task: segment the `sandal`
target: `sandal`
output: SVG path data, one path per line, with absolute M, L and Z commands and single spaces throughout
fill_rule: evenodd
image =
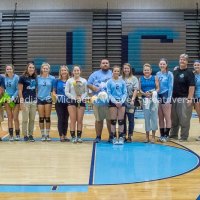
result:
M 151 143 L 155 143 L 155 138 L 152 138 L 151 141 Z
M 144 143 L 149 143 L 149 139 L 145 139 Z

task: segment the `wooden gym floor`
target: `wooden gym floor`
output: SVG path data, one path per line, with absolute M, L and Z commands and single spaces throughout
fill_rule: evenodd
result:
M 44 142 L 36 141 L 35 143 L 17 142 L 12 142 L 6 141 L 0 143 L 0 149 L 1 153 L 0 160 L 0 199 L 11 199 L 15 200 L 22 199 L 46 199 L 50 200 L 53 199 L 87 200 L 92 199 L 106 200 L 137 199 L 148 200 L 152 199 L 167 200 L 196 200 L 200 194 L 200 170 L 199 165 L 190 171 L 184 174 L 159 180 L 139 182 L 140 183 L 126 184 L 96 185 L 90 184 L 91 166 L 91 162 L 94 147 L 91 139 L 87 139 L 83 144 L 61 143 L 58 140 L 50 142 Z M 200 124 L 196 118 L 192 118 L 191 123 L 191 128 L 189 142 L 180 143 L 177 141 L 168 142 L 162 145 L 173 146 L 195 152 L 198 155 L 200 155 L 200 143 L 194 139 L 200 135 Z M 70 191 L 66 192 L 54 192 L 53 189 L 49 192 L 45 191 L 22 191 L 21 192 L 16 189 L 17 186 L 24 186 L 42 186 L 46 185 L 54 187 L 58 187 L 62 185 L 69 185 L 74 186 L 81 185 L 87 187 L 87 189 L 79 192 Z M 94 116 L 91 114 L 85 114 L 84 121 L 84 138 L 95 138 L 94 121 Z M 135 125 L 134 142 L 142 143 L 145 137 L 144 132 L 144 119 L 135 119 Z M 56 128 L 57 119 L 54 111 L 52 114 L 52 121 L 51 136 L 58 139 L 57 126 Z M 3 130 L 0 135 L 7 141 L 7 118 L 2 124 Z M 39 139 L 38 115 L 36 118 L 34 136 Z M 103 129 L 103 139 L 107 140 L 108 137 L 106 128 Z M 16 190 L 9 190 L 10 186 L 15 187 Z M 161 144 L 158 141 L 155 145 Z M 6 189 L 1 191 L 1 187 Z

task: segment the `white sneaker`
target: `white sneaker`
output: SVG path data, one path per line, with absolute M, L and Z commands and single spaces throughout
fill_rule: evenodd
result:
M 44 135 L 43 134 L 41 140 L 43 143 L 46 139 Z
M 114 137 L 112 141 L 112 142 L 114 145 L 118 144 L 118 141 L 116 137 Z
M 16 135 L 15 140 L 16 141 L 20 141 L 20 135 Z
M 168 142 L 169 141 L 169 137 L 167 136 L 165 136 L 165 141 Z
M 45 138 L 47 142 L 48 140 L 48 142 L 52 140 L 51 139 L 49 135 L 48 134 Z
M 82 143 L 84 141 L 79 137 L 78 136 L 77 141 L 78 143 Z
M 120 137 L 118 143 L 118 144 L 123 145 L 124 143 L 124 138 L 122 137 Z
M 77 143 L 77 141 L 76 137 L 73 137 L 71 140 L 72 143 Z
M 163 142 L 164 137 L 161 136 L 159 139 L 160 142 Z
M 14 141 L 14 137 L 12 136 L 10 136 L 9 141 L 13 142 Z

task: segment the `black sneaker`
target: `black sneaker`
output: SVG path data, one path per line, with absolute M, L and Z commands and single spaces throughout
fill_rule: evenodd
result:
M 125 141 L 129 143 L 132 142 L 132 137 L 130 136 L 128 136 L 127 140 Z
M 95 140 L 94 139 L 94 143 L 99 143 L 101 141 L 101 137 L 97 136 Z
M 113 137 L 111 135 L 108 140 L 108 143 L 112 143 L 113 139 Z
M 20 141 L 20 135 L 16 135 L 15 140 L 16 141 Z
M 31 142 L 35 142 L 35 141 L 32 135 L 29 136 L 29 141 Z
M 28 136 L 24 136 L 24 141 L 29 141 L 29 140 Z
M 70 142 L 70 139 L 66 137 L 64 137 L 64 141 L 66 142 Z

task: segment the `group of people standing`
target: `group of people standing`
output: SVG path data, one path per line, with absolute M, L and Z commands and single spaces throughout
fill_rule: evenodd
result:
M 87 80 L 81 77 L 81 68 L 77 65 L 73 66 L 71 78 L 68 67 L 64 65 L 60 66 L 58 79 L 50 75 L 50 65 L 47 63 L 43 63 L 40 70 L 40 75 L 36 75 L 36 69 L 33 62 L 28 63 L 25 72 L 20 77 L 14 73 L 14 66 L 10 65 L 6 65 L 5 72 L 5 77 L 0 76 L 0 101 L 5 107 L 8 118 L 8 129 L 10 141 L 20 140 L 19 110 L 22 109 L 22 133 L 25 141 L 35 142 L 33 135 L 36 111 L 38 109 L 39 119 L 39 125 L 41 133 L 41 141 L 51 141 L 50 133 L 52 102 L 55 101 L 55 107 L 58 118 L 58 130 L 61 142 L 70 141 L 67 136 L 68 124 L 68 118 L 70 118 L 70 129 L 71 141 L 74 143 L 82 143 L 83 118 L 88 97 L 88 90 L 96 97 L 93 102 L 93 107 L 95 119 L 96 142 L 100 142 L 105 118 L 109 135 L 108 142 L 115 144 L 122 144 L 126 141 L 130 143 L 133 139 L 135 107 L 137 103 L 137 97 L 138 93 L 141 95 L 145 121 L 146 138 L 145 142 L 155 142 L 155 134 L 158 127 L 157 119 L 159 119 L 160 135 L 160 141 L 164 142 L 171 138 L 178 139 L 178 135 L 179 127 L 181 127 L 180 141 L 186 141 L 189 135 L 190 121 L 194 99 L 195 107 L 200 120 L 200 60 L 194 61 L 194 68 L 195 72 L 187 68 L 188 58 L 187 54 L 181 54 L 179 60 L 179 66 L 175 68 L 173 72 L 168 71 L 168 62 L 165 58 L 160 59 L 159 64 L 160 69 L 154 77 L 150 63 L 145 63 L 143 67 L 143 75 L 138 79 L 134 74 L 134 68 L 127 62 L 121 67 L 114 65 L 111 72 L 109 59 L 102 59 L 100 63 L 100 69 L 92 73 Z M 150 141 L 150 133 L 152 130 L 152 136 Z M 14 126 L 16 135 L 14 139 Z M 99 98 L 104 94 L 104 98 Z M 118 132 L 116 127 L 118 123 Z
M 166 142 L 170 138 L 175 140 L 179 139 L 180 142 L 188 140 L 190 127 L 190 122 L 192 114 L 193 104 L 194 102 L 197 114 L 200 120 L 200 114 L 199 110 L 200 102 L 200 84 L 199 80 L 200 70 L 200 60 L 195 60 L 193 65 L 195 70 L 188 68 L 188 54 L 181 54 L 179 58 L 179 66 L 175 67 L 173 73 L 168 70 L 168 63 L 166 59 L 162 58 L 159 63 L 160 70 L 155 76 L 151 75 L 152 70 L 150 64 L 145 64 L 143 68 L 144 76 L 140 80 L 140 91 L 142 95 L 143 99 L 143 105 L 145 120 L 146 142 L 149 142 L 149 132 L 152 131 L 152 142 L 156 141 L 155 140 L 155 132 L 158 128 L 157 123 L 157 119 L 159 119 L 160 135 L 160 142 Z M 180 137 L 178 137 L 179 130 L 180 128 Z M 196 140 L 200 140 L 199 136 Z
M 40 74 L 38 76 L 33 62 L 28 63 L 24 72 L 20 77 L 14 73 L 14 66 L 10 65 L 6 65 L 5 70 L 5 77 L 0 76 L 0 97 L 1 107 L 4 104 L 8 119 L 8 126 L 9 140 L 12 141 L 16 140 L 16 141 L 20 140 L 19 110 L 22 110 L 22 127 L 21 131 L 25 141 L 35 142 L 33 135 L 36 112 L 38 109 L 39 119 L 39 124 L 41 135 L 41 141 L 51 141 L 50 135 L 52 102 L 55 100 L 55 106 L 58 118 L 58 130 L 61 142 L 68 141 L 70 140 L 66 137 L 68 128 L 68 119 L 70 115 L 70 130 L 73 142 L 83 142 L 80 138 L 82 133 L 82 124 L 85 105 L 84 103 L 80 103 L 80 107 L 76 100 L 79 99 L 84 99 L 87 94 L 87 81 L 80 77 L 80 66 L 73 66 L 73 77 L 69 78 L 69 71 L 66 65 L 60 66 L 58 79 L 50 75 L 50 65 L 47 63 L 43 63 L 40 70 Z M 84 89 L 80 95 L 75 92 L 74 87 L 74 81 L 76 85 L 76 81 L 80 81 Z M 77 141 L 75 138 L 75 128 L 77 122 Z M 14 138 L 14 128 L 16 133 Z
M 190 121 L 192 113 L 193 103 L 195 103 L 195 108 L 200 119 L 200 101 L 200 61 L 196 60 L 194 63 L 194 70 L 188 68 L 188 54 L 181 54 L 179 58 L 179 66 L 175 67 L 173 72 L 169 71 L 167 59 L 161 58 L 158 65 L 160 69 L 155 76 L 152 73 L 152 68 L 149 63 L 145 63 L 143 67 L 143 75 L 138 80 L 136 76 L 133 75 L 133 68 L 126 62 L 122 67 L 122 76 L 120 76 L 120 69 L 117 65 L 113 67 L 113 75 L 109 70 L 109 61 L 105 59 L 101 61 L 101 69 L 93 73 L 89 78 L 88 83 L 88 87 L 95 93 L 107 90 L 109 101 L 108 105 L 94 104 L 95 124 L 97 136 L 95 140 L 97 142 L 101 141 L 101 136 L 103 124 L 103 120 L 106 118 L 109 135 L 109 140 L 116 144 L 116 124 L 118 121 L 118 139 L 117 143 L 121 144 L 125 141 L 130 142 L 132 141 L 134 126 L 134 121 L 135 105 L 138 93 L 142 96 L 142 105 L 144 113 L 146 137 L 145 142 L 155 142 L 155 134 L 158 129 L 158 122 L 159 120 L 160 136 L 160 142 L 167 142 L 169 138 L 178 139 L 178 133 L 180 127 L 180 136 L 179 141 L 187 141 L 189 135 Z M 150 141 L 150 133 L 152 130 L 152 136 Z M 108 80 L 108 75 L 111 78 Z

